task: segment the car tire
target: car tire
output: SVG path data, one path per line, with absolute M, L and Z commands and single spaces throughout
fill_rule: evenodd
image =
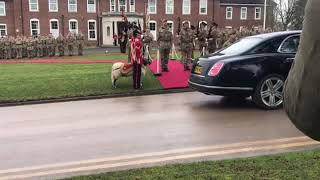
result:
M 283 104 L 283 95 L 284 85 L 285 79 L 280 75 L 275 74 L 271 74 L 263 78 L 258 84 L 255 89 L 254 93 L 252 97 L 254 103 L 259 107 L 266 110 L 273 110 L 281 108 Z

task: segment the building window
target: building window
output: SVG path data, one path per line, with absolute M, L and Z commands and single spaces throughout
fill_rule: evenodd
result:
M 261 18 L 261 7 L 256 7 L 255 10 L 255 20 L 260 20 Z
M 77 12 L 77 0 L 68 0 L 68 11 L 71 12 Z
M 156 40 L 157 36 L 157 25 L 156 21 L 150 21 L 149 24 L 150 31 L 155 38 Z
M 0 1 L 0 16 L 6 16 L 6 12 L 5 3 L 4 1 Z
M 50 32 L 53 36 L 53 37 L 57 38 L 59 35 L 59 24 L 57 19 L 51 19 L 50 22 Z
M 118 9 L 120 13 L 123 9 L 125 13 L 126 11 L 127 13 L 127 0 L 118 0 L 118 5 L 119 9 Z
M 90 13 L 95 13 L 96 11 L 96 0 L 87 0 L 87 12 Z
M 116 7 L 115 0 L 110 0 L 110 12 L 115 12 L 116 11 Z
M 34 12 L 40 11 L 39 10 L 38 0 L 29 0 L 29 11 Z
M 226 7 L 226 19 L 232 19 L 233 12 L 233 8 L 231 7 Z
M 200 14 L 207 14 L 207 0 L 200 0 L 199 11 Z
M 152 14 L 156 14 L 157 12 L 157 0 L 148 0 L 148 5 L 149 13 Z
M 170 31 L 173 33 L 174 33 L 174 22 L 172 21 L 167 21 L 168 26 Z
M 7 36 L 7 28 L 6 24 L 0 24 L 0 37 Z
M 174 0 L 166 0 L 166 14 L 173 14 L 174 12 Z
M 183 14 L 190 14 L 191 12 L 191 0 L 183 0 Z
M 199 29 L 201 27 L 201 23 L 203 23 L 208 24 L 207 23 L 207 21 L 200 21 L 198 25 Z M 207 25 L 206 25 L 205 29 L 206 28 L 209 26 Z
M 241 14 L 240 19 L 242 20 L 246 20 L 247 18 L 247 7 L 241 7 Z
M 39 35 L 40 33 L 40 27 L 39 20 L 37 19 L 31 19 L 30 22 L 30 28 L 31 36 L 35 36 L 35 37 Z
M 88 40 L 97 40 L 97 38 L 96 33 L 97 35 L 96 28 L 96 21 L 94 20 L 89 20 L 88 23 Z
M 232 29 L 232 26 L 225 26 L 226 29 Z
M 187 22 L 190 29 L 191 25 L 190 21 L 184 21 L 181 23 L 184 24 L 186 22 Z
M 49 12 L 58 12 L 58 0 L 48 0 L 49 6 Z
M 129 11 L 131 12 L 135 12 L 135 0 L 129 0 L 130 2 Z
M 74 19 L 70 19 L 72 20 L 69 20 L 69 32 L 71 32 L 78 33 L 78 21 Z

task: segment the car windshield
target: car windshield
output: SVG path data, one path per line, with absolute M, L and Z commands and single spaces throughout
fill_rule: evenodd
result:
M 260 38 L 256 38 L 250 37 L 252 38 L 246 38 L 242 39 L 238 42 L 235 43 L 223 50 L 219 52 L 219 54 L 230 55 L 237 55 L 245 52 L 252 48 L 261 42 L 263 40 Z

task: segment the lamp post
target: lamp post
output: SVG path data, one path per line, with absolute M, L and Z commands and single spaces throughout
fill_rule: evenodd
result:
M 265 0 L 264 5 L 264 21 L 263 28 L 265 32 L 266 29 L 266 22 L 267 8 L 267 0 Z

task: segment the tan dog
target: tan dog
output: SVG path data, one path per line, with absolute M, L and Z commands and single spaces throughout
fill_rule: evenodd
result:
M 115 88 L 117 87 L 116 81 L 121 77 L 127 77 L 132 76 L 133 72 L 133 65 L 131 63 L 127 63 L 117 62 L 119 63 L 114 63 L 112 67 L 111 76 L 112 87 Z M 146 73 L 146 69 L 144 65 L 142 65 L 141 80 L 141 84 L 144 77 Z

